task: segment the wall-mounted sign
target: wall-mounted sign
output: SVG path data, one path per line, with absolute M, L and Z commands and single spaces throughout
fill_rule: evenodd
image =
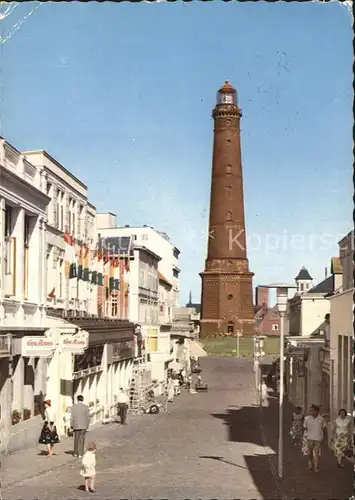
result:
M 70 352 L 74 354 L 79 354 L 83 353 L 88 348 L 89 340 L 89 334 L 85 331 L 81 331 L 75 335 L 69 336 L 61 336 L 60 343 L 62 352 Z
M 25 357 L 50 357 L 56 349 L 56 344 L 54 339 L 40 336 L 41 337 L 26 337 L 26 336 L 21 339 L 21 355 Z

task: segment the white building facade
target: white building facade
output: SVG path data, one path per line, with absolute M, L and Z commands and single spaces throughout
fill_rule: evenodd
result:
M 178 307 L 180 299 L 180 279 L 179 256 L 180 252 L 177 247 L 172 244 L 167 234 L 159 231 L 149 226 L 133 227 L 127 226 L 117 226 L 117 220 L 115 214 L 106 213 L 104 214 L 97 214 L 97 230 L 103 237 L 116 236 L 131 236 L 134 244 L 145 247 L 156 254 L 161 257 L 158 266 L 158 270 L 172 286 L 170 292 L 168 302 L 171 307 Z
M 97 315 L 97 287 L 89 281 L 89 272 L 96 245 L 96 209 L 88 200 L 88 187 L 45 151 L 25 152 L 26 156 L 39 170 L 42 181 L 42 190 L 50 199 L 47 212 L 46 250 L 46 304 L 48 308 L 59 309 L 63 311 L 63 316 L 68 317 L 78 314 Z
M 158 383 L 161 390 L 167 378 L 168 367 L 173 358 L 170 336 L 174 303 L 179 300 L 179 278 L 178 257 L 180 252 L 170 242 L 166 235 L 158 232 L 151 227 L 145 226 L 139 228 L 117 227 L 116 216 L 111 213 L 97 215 L 97 230 L 101 238 L 111 241 L 115 238 L 121 239 L 130 237 L 132 242 L 132 257 L 130 262 L 129 285 L 129 320 L 140 325 L 145 347 L 145 354 L 151 374 L 151 378 Z
M 21 153 L 1 138 L 0 145 L 0 418 L 0 451 L 12 451 L 37 444 L 41 427 L 44 399 L 51 399 L 59 434 L 64 434 L 64 417 L 75 396 L 82 392 L 91 408 L 92 424 L 115 412 L 115 398 L 120 385 L 128 389 L 132 371 L 134 353 L 133 324 L 123 320 L 118 322 L 98 318 L 97 281 L 93 280 L 96 258 L 95 207 L 88 202 L 86 187 L 45 151 Z
M 330 379 L 330 408 L 332 421 L 336 417 L 340 408 L 345 408 L 348 412 L 352 412 L 354 399 L 353 388 L 353 376 L 354 372 L 353 361 L 353 297 L 354 291 L 353 268 L 354 232 L 350 231 L 339 243 L 339 255 L 342 267 L 342 287 L 335 292 L 330 298 L 330 370 L 331 374 Z
M 33 337 L 42 336 L 46 328 L 46 314 L 45 310 L 46 298 L 45 254 L 46 212 L 50 199 L 42 190 L 43 178 L 38 170 L 25 157 L 5 140 L 1 138 L 0 145 L 0 331 L 2 349 L 0 351 L 0 399 L 1 415 L 0 446 L 5 446 L 12 431 L 12 423 L 33 417 L 36 412 L 35 404 L 37 395 L 43 390 L 44 378 L 44 360 L 41 355 L 24 357 L 13 349 L 13 342 L 16 337 L 24 337 L 24 345 Z

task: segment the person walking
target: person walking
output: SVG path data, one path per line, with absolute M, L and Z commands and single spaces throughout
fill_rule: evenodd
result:
M 53 455 L 54 444 L 60 443 L 55 422 L 55 415 L 53 410 L 51 406 L 51 401 L 47 399 L 44 403 L 45 412 L 44 410 L 44 417 L 45 421 L 43 426 L 41 432 L 39 439 L 39 443 L 47 446 L 47 450 L 48 452 L 47 456 L 50 457 Z
M 261 405 L 264 407 L 268 407 L 269 405 L 269 399 L 268 388 L 266 384 L 265 380 L 263 380 L 261 386 Z
M 71 426 L 73 430 L 74 438 L 74 451 L 73 455 L 76 457 L 82 457 L 84 453 L 85 439 L 87 430 L 90 424 L 90 411 L 88 406 L 83 403 L 84 399 L 82 395 L 77 396 L 77 403 L 72 406 L 71 413 Z
M 90 443 L 82 459 L 82 466 L 80 474 L 85 480 L 85 492 L 95 492 L 96 463 L 96 447 L 95 443 Z
M 324 432 L 326 425 L 324 418 L 320 414 L 320 408 L 316 405 L 312 405 L 310 410 L 310 414 L 304 420 L 304 429 L 306 433 L 308 453 L 308 469 L 317 472 L 319 471 L 319 460 L 321 443 L 324 437 Z
M 292 445 L 294 446 L 298 446 L 302 443 L 303 429 L 303 424 L 304 416 L 302 412 L 302 407 L 298 406 L 293 414 L 292 419 L 292 425 L 290 430 L 290 434 L 292 439 Z
M 128 405 L 129 401 L 129 397 L 128 396 L 123 389 L 124 388 L 120 388 L 119 393 L 117 399 L 117 407 L 120 418 L 121 425 L 126 425 Z
M 345 457 L 345 453 L 347 449 L 351 443 L 351 419 L 348 415 L 346 409 L 340 409 L 338 415 L 333 424 L 333 431 L 332 435 L 333 449 L 337 462 L 338 467 L 344 467 L 343 461 Z

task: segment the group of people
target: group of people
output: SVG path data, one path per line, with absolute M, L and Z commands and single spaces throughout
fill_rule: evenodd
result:
M 292 425 L 290 431 L 293 446 L 301 446 L 302 453 L 308 457 L 308 466 L 309 470 L 319 472 L 319 458 L 321 454 L 321 444 L 327 433 L 327 421 L 320 413 L 320 408 L 316 405 L 312 405 L 309 412 L 309 415 L 305 416 L 301 407 L 297 407 L 293 414 Z M 338 467 L 344 467 L 344 461 L 347 450 L 351 444 L 352 440 L 351 418 L 345 409 L 339 409 L 338 416 L 333 422 L 331 439 L 333 451 L 335 456 Z
M 77 403 L 72 406 L 70 412 L 70 420 L 67 432 L 68 436 L 74 435 L 74 447 L 73 456 L 82 459 L 80 475 L 85 479 L 85 491 L 90 492 L 95 492 L 96 460 L 96 446 L 94 442 L 89 443 L 85 452 L 85 446 L 86 434 L 90 424 L 90 411 L 89 406 L 85 404 L 83 396 L 79 395 L 77 398 Z M 45 445 L 47 449 L 47 456 L 50 457 L 53 455 L 54 446 L 60 442 L 57 430 L 55 414 L 52 407 L 51 400 L 44 401 L 44 422 L 39 439 L 39 443 Z M 127 414 L 129 399 L 125 391 L 121 388 L 118 395 L 117 402 L 117 411 L 120 418 L 121 424 L 125 425 L 127 422 Z

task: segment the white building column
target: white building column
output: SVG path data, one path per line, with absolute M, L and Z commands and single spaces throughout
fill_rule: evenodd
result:
M 3 304 L 4 294 L 4 285 L 5 267 L 4 263 L 5 249 L 5 200 L 3 197 L 0 197 L 0 325 L 4 320 L 5 312 Z
M 39 263 L 39 276 L 38 299 L 38 303 L 41 308 L 42 317 L 45 313 L 45 309 L 47 294 L 46 290 L 47 276 L 47 259 L 46 250 L 45 231 L 46 227 L 44 218 L 40 217 L 39 220 L 38 245 L 39 249 L 38 261 Z M 44 320 L 44 316 L 42 319 Z
M 16 288 L 15 293 L 16 300 L 18 300 L 21 304 L 18 314 L 19 325 L 24 323 L 24 312 L 22 304 L 24 300 L 24 233 L 25 211 L 22 207 L 17 209 L 16 219 L 13 230 L 13 235 L 16 239 L 16 277 L 15 284 Z
M 47 362 L 46 393 L 46 399 L 50 399 L 52 408 L 55 414 L 56 422 L 59 423 L 60 415 L 60 355 L 58 347 L 54 352 L 51 358 L 49 358 Z
M 100 402 L 100 404 L 104 409 L 104 415 L 108 412 L 109 405 L 108 382 L 108 374 L 107 353 L 107 349 L 109 345 L 105 344 L 103 350 L 101 365 L 102 366 L 102 370 L 99 382 L 97 389 L 98 398 Z
M 24 396 L 24 358 L 21 356 L 19 356 L 12 378 L 13 384 L 13 394 L 12 411 L 18 411 L 22 414 L 23 410 Z

